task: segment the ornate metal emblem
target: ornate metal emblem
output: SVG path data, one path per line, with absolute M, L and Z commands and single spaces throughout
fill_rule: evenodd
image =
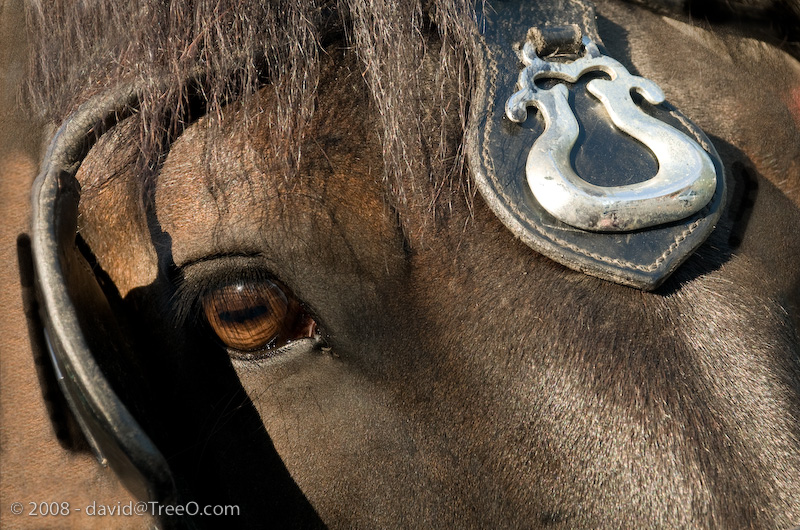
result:
M 634 74 L 603 50 L 591 3 L 584 0 L 554 0 L 544 3 L 512 0 L 493 3 L 481 21 L 480 74 L 477 79 L 478 92 L 472 104 L 471 129 L 467 149 L 474 180 L 486 203 L 514 235 L 536 251 L 572 269 L 621 284 L 648 290 L 657 288 L 712 232 L 722 212 L 726 196 L 725 171 L 713 145 L 700 129 L 669 103 L 656 83 Z
M 713 197 L 716 187 L 716 172 L 710 157 L 694 140 L 666 123 L 644 113 L 632 100 L 631 91 L 636 90 L 650 103 L 656 105 L 665 101 L 664 94 L 654 82 L 638 76 L 631 75 L 623 65 L 610 57 L 602 55 L 593 41 L 584 35 L 583 40 L 585 55 L 570 63 L 550 62 L 539 59 L 533 42 L 527 40 L 522 51 L 522 60 L 526 66 L 519 76 L 518 91 L 506 101 L 506 116 L 519 124 L 526 120 L 528 105 L 535 105 L 544 117 L 545 131 L 535 142 L 527 157 L 526 172 L 530 189 L 542 207 L 560 221 L 581 229 L 603 231 L 628 231 L 677 221 L 701 210 Z M 585 73 L 601 71 L 610 75 L 612 79 L 592 79 L 586 89 L 602 103 L 614 125 L 646 146 L 658 160 L 658 172 L 653 178 L 640 183 L 617 186 L 597 186 L 579 177 L 571 167 L 570 156 L 579 134 L 579 125 L 570 107 L 567 88 L 561 83 L 547 89 L 538 87 L 535 81 L 549 78 L 577 82 Z

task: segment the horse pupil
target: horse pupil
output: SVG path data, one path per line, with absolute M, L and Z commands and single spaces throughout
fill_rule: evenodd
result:
M 242 309 L 224 311 L 220 311 L 218 314 L 219 320 L 226 323 L 242 324 L 262 317 L 270 313 L 269 308 L 264 305 L 260 305 Z

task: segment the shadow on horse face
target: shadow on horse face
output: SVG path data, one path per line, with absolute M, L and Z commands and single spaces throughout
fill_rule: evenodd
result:
M 725 102 L 730 109 L 747 101 L 739 86 L 707 86 L 709 75 L 677 68 L 683 81 L 660 80 L 711 134 L 727 166 L 742 168 L 732 191 L 735 206 L 708 241 L 660 290 L 649 294 L 565 270 L 518 241 L 481 201 L 459 193 L 444 198 L 432 175 L 416 173 L 405 201 L 384 177 L 379 114 L 352 52 L 341 42 L 330 46 L 322 64 L 314 117 L 302 141 L 299 172 L 288 177 L 263 140 L 274 125 L 258 114 L 273 103 L 269 86 L 243 104 L 231 104 L 219 124 L 206 117 L 189 124 L 168 150 L 141 212 L 134 116 L 104 136 L 82 164 L 81 235 L 102 271 L 113 306 L 134 343 L 142 376 L 153 395 L 130 390 L 126 398 L 169 462 L 189 499 L 208 504 L 240 504 L 246 523 L 274 522 L 304 526 L 520 526 L 606 527 L 739 525 L 743 519 L 764 528 L 800 523 L 799 398 L 797 268 L 800 246 L 793 234 L 800 224 L 796 188 L 798 125 L 787 118 L 771 143 L 757 141 L 730 117 L 692 102 L 695 94 Z M 302 340 L 247 356 L 216 338 L 202 311 L 204 297 L 224 286 L 273 279 L 316 323 L 320 340 Z M 703 49 L 681 36 L 694 30 L 630 7 L 602 2 L 600 29 L 619 28 L 605 43 L 652 76 L 654 49 L 669 43 L 675 56 L 693 57 L 715 73 L 727 70 L 713 45 Z M 767 116 L 787 107 L 782 101 L 759 101 Z M 784 181 L 770 183 L 770 172 L 783 165 L 792 169 Z M 785 61 L 778 51 L 754 47 L 753 53 Z M 118 387 L 132 374 L 108 370 Z M 797 71 L 779 79 L 800 86 Z M 422 99 L 419 113 L 436 113 Z

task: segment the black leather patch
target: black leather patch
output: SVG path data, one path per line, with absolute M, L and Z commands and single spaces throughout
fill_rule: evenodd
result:
M 473 102 L 468 152 L 470 167 L 479 189 L 489 206 L 510 230 L 533 249 L 572 269 L 614 282 L 646 290 L 655 289 L 708 237 L 720 216 L 725 196 L 725 178 L 723 166 L 715 149 L 703 132 L 667 102 L 654 106 L 642 100 L 639 105 L 645 112 L 671 125 L 693 139 L 709 154 L 717 172 L 717 186 L 713 198 L 701 211 L 683 220 L 650 228 L 626 232 L 594 232 L 577 229 L 554 218 L 537 202 L 527 183 L 525 168 L 528 153 L 544 127 L 540 114 L 532 107 L 524 124 L 514 123 L 505 116 L 505 103 L 516 90 L 518 76 L 522 66 L 516 51 L 527 37 L 529 29 L 576 25 L 604 51 L 596 29 L 593 5 L 582 0 L 557 0 L 544 3 L 519 1 L 493 2 L 479 24 L 483 56 L 478 81 L 478 96 Z M 648 180 L 658 171 L 658 164 L 649 150 L 614 127 L 601 104 L 584 90 L 591 73 L 570 86 L 570 102 L 582 129 L 571 157 L 572 168 L 586 181 L 601 186 L 620 186 Z

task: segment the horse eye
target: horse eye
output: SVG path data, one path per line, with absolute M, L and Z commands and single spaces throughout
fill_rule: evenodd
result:
M 230 284 L 207 293 L 202 299 L 202 305 L 208 324 L 217 336 L 228 348 L 240 352 L 244 352 L 246 357 L 253 357 L 252 352 L 279 348 L 292 341 L 304 338 L 313 337 L 316 331 L 316 323 L 306 314 L 301 305 L 286 289 L 268 280 L 260 280 Z

